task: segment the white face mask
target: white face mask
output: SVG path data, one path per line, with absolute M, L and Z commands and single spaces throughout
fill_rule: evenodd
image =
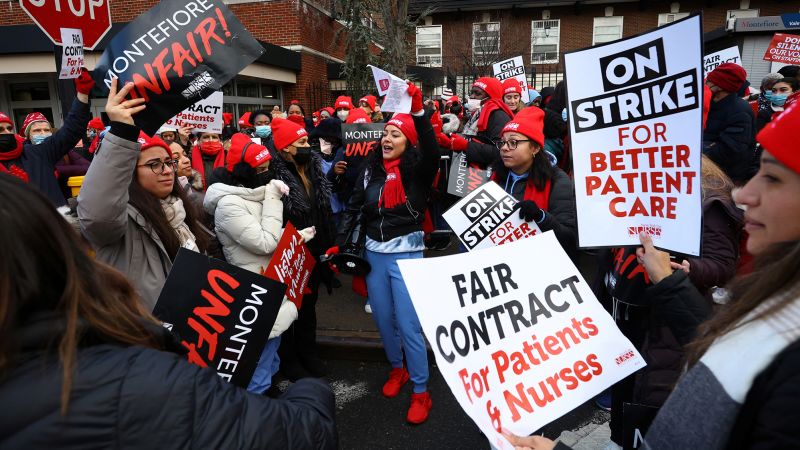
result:
M 348 118 L 349 114 L 349 110 L 340 110 L 336 112 L 337 117 L 341 119 L 340 120 L 344 121 Z
M 320 152 L 326 155 L 330 155 L 332 152 L 332 144 L 324 139 L 320 138 L 319 140 L 320 144 Z
M 481 104 L 481 100 L 477 99 L 468 99 L 467 104 L 467 108 L 470 110 L 475 110 L 480 109 Z

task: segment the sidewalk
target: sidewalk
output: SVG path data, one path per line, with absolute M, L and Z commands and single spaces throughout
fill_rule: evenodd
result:
M 609 442 L 611 431 L 610 433 L 609 423 L 606 421 L 601 423 L 590 423 L 576 430 L 570 431 L 563 431 L 557 440 L 569 446 L 574 450 L 603 450 Z

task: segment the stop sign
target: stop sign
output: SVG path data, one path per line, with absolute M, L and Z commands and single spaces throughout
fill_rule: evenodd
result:
M 20 6 L 49 38 L 55 44 L 61 44 L 61 28 L 76 28 L 82 30 L 84 48 L 90 50 L 94 48 L 111 27 L 111 18 L 109 4 L 109 0 L 20 0 Z

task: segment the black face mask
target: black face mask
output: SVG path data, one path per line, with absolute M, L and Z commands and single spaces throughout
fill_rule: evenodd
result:
M 460 104 L 453 104 L 452 106 L 451 104 L 450 111 L 451 113 L 457 115 L 460 113 L 462 108 Z
M 299 165 L 304 165 L 308 163 L 311 159 L 311 147 L 297 147 L 297 151 L 293 158 L 295 162 Z
M 255 176 L 256 183 L 256 187 L 260 186 L 264 186 L 274 179 L 273 171 L 269 170 L 264 172 L 260 173 Z
M 17 146 L 17 142 L 15 138 L 14 134 L 0 134 L 0 153 L 11 152 L 9 151 L 15 150 Z

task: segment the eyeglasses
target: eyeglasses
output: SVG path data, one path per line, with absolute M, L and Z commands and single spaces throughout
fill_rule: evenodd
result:
M 174 173 L 177 169 L 178 161 L 171 159 L 162 162 L 158 160 L 139 165 L 136 167 L 149 167 L 154 174 L 158 175 L 163 174 L 167 165 L 169 165 Z
M 520 140 L 512 139 L 507 140 L 501 140 L 493 141 L 498 149 L 502 149 L 505 146 L 507 146 L 509 150 L 515 150 L 520 142 L 530 142 L 533 140 L 527 139 Z

